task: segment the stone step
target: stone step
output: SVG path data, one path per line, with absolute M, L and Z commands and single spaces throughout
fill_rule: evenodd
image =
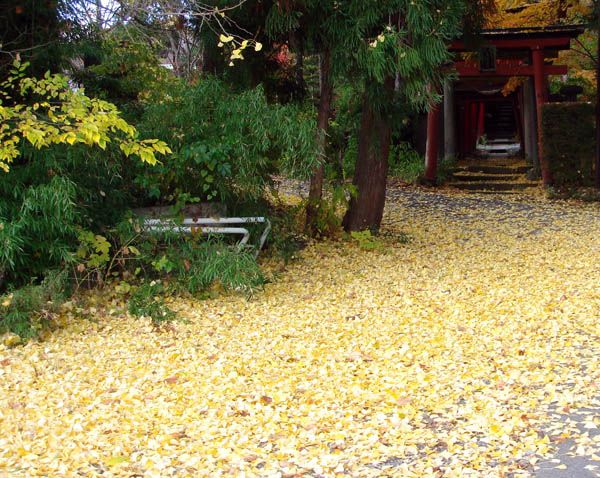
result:
M 466 193 L 476 195 L 474 194 L 481 195 L 494 195 L 509 196 L 516 195 L 520 193 L 522 193 L 522 191 L 508 191 L 488 190 L 465 190 Z
M 462 181 L 466 182 L 481 181 L 487 182 L 506 181 L 513 181 L 513 182 L 522 178 L 522 174 L 471 174 L 462 172 L 464 173 L 457 173 L 453 174 L 452 179 L 454 181 Z
M 514 196 L 518 194 L 522 194 L 524 191 L 494 191 L 478 190 L 462 189 L 466 194 L 470 194 L 482 196 L 488 195 L 499 196 Z
M 456 188 L 464 190 L 477 191 L 522 191 L 530 188 L 534 188 L 538 186 L 538 183 L 532 182 L 524 183 L 502 182 L 454 182 L 450 184 Z
M 463 171 L 479 173 L 490 174 L 510 175 L 519 174 L 526 174 L 530 168 L 526 166 L 493 165 L 469 165 L 465 166 L 460 166 L 454 169 L 455 173 Z

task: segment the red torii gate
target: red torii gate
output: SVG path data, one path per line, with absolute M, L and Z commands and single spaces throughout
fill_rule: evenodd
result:
M 493 52 L 492 59 L 485 67 L 480 60 L 458 59 L 454 65 L 460 79 L 530 77 L 534 80 L 537 140 L 539 162 L 541 166 L 543 181 L 547 184 L 551 182 L 551 176 L 543 157 L 543 144 L 541 130 L 541 106 L 548 101 L 547 79 L 549 75 L 567 75 L 567 66 L 546 64 L 545 59 L 558 57 L 558 51 L 570 49 L 570 40 L 583 33 L 584 27 L 580 25 L 561 26 L 487 30 L 483 32 L 484 47 Z M 427 143 L 425 180 L 434 184 L 437 179 L 437 168 L 439 152 L 439 131 L 441 111 L 441 105 L 437 105 L 428 112 L 427 129 Z M 460 39 L 454 42 L 450 49 L 458 54 L 473 51 Z M 454 117 L 446 118 L 445 124 L 453 126 Z M 452 89 L 445 88 L 445 96 L 453 93 Z M 450 134 L 454 135 L 455 127 L 450 127 Z M 448 97 L 444 100 L 448 105 Z M 447 110 L 446 117 L 450 114 Z

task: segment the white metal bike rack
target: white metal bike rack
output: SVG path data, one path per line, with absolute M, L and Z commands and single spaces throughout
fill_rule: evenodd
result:
M 248 245 L 250 238 L 250 232 L 247 228 L 238 226 L 246 224 L 264 224 L 265 227 L 260 237 L 256 253 L 257 256 L 264 246 L 271 229 L 271 222 L 265 217 L 201 218 L 193 218 L 189 217 L 180 222 L 170 219 L 161 219 L 149 218 L 144 220 L 144 225 L 147 230 L 151 232 L 174 232 L 183 233 L 222 234 L 241 235 L 242 237 L 237 246 L 241 249 Z

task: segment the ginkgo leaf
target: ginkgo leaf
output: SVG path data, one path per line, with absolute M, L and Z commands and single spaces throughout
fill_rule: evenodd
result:
M 110 466 L 115 466 L 124 463 L 128 461 L 128 458 L 125 456 L 116 455 L 111 457 L 107 459 L 106 463 Z

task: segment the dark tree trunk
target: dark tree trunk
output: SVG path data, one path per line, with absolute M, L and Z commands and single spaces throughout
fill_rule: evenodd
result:
M 596 188 L 600 189 L 600 41 L 598 41 L 596 64 L 596 84 L 597 88 L 596 109 L 596 147 L 595 170 L 595 184 Z M 598 7 L 598 16 L 597 20 L 600 33 L 600 7 Z
M 331 54 L 329 50 L 325 50 L 321 56 L 320 63 L 320 96 L 318 108 L 317 129 L 317 148 L 321 163 L 313 170 L 311 178 L 306 220 L 306 230 L 311 234 L 315 233 L 318 211 L 322 197 L 324 178 L 324 165 L 326 150 L 327 138 L 327 134 L 331 112 L 331 104 L 333 93 L 333 85 L 331 75 Z
M 296 64 L 294 69 L 295 73 L 295 78 L 292 92 L 291 93 L 292 99 L 296 101 L 303 101 L 306 97 L 307 91 L 304 72 L 304 41 L 298 34 L 298 32 L 294 30 L 289 34 L 289 43 L 291 48 L 296 54 Z
M 353 183 L 359 194 L 351 199 L 349 208 L 345 216 L 343 224 L 346 231 L 356 231 L 368 229 L 376 232 L 381 224 L 385 202 L 386 184 L 391 137 L 391 126 L 386 116 L 374 110 L 366 93 L 363 102 L 359 137 L 358 154 Z M 393 90 L 394 80 L 386 82 L 386 90 Z

